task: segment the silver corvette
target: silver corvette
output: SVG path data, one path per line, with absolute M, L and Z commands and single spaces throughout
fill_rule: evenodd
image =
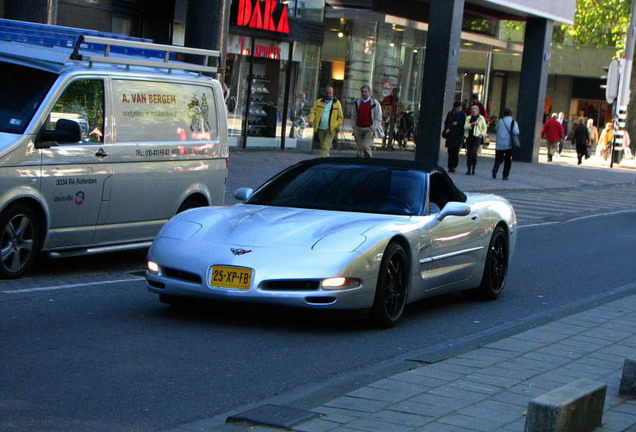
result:
M 431 296 L 457 290 L 474 290 L 486 299 L 495 299 L 502 292 L 516 239 L 516 215 L 509 202 L 495 195 L 463 194 L 439 167 L 422 168 L 414 162 L 376 159 L 329 158 L 303 161 L 281 172 L 255 191 L 245 188 L 236 191 L 235 197 L 243 202 L 234 206 L 197 208 L 176 215 L 161 230 L 148 252 L 147 287 L 165 303 L 175 303 L 186 297 L 272 303 L 296 307 L 330 309 L 369 309 L 372 320 L 381 327 L 393 327 L 403 315 L 406 304 Z

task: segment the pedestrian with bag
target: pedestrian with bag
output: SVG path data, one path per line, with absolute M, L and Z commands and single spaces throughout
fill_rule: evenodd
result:
M 577 153 L 577 164 L 580 165 L 582 164 L 582 159 L 587 156 L 588 148 L 590 137 L 589 131 L 585 123 L 585 119 L 581 116 L 578 120 L 578 123 L 575 127 L 572 133 L 572 141 L 573 145 L 575 145 Z
M 454 173 L 458 165 L 458 156 L 464 141 L 464 128 L 466 117 L 461 102 L 455 101 L 453 105 L 453 109 L 447 114 L 444 124 L 444 130 L 441 136 L 446 139 L 445 147 L 446 146 L 448 153 L 448 173 Z
M 380 102 L 371 97 L 371 91 L 368 85 L 361 86 L 361 98 L 355 102 L 355 108 L 352 113 L 353 133 L 357 148 L 357 157 L 371 157 L 372 153 L 374 137 L 383 138 L 384 134 L 382 126 L 382 110 Z
M 466 175 L 474 175 L 477 161 L 477 155 L 480 147 L 487 134 L 487 125 L 484 116 L 479 113 L 479 106 L 473 104 L 470 109 L 471 115 L 466 117 L 464 128 L 464 136 L 466 140 L 467 170 Z
M 498 121 L 497 130 L 496 151 L 494 165 L 492 171 L 492 178 L 496 179 L 499 167 L 504 162 L 503 173 L 503 180 L 508 180 L 511 167 L 512 155 L 513 147 L 520 148 L 519 135 L 519 129 L 518 124 L 512 117 L 512 110 L 509 108 L 504 108 L 503 113 L 503 117 Z

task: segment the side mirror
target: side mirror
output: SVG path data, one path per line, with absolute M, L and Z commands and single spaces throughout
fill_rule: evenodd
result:
M 240 188 L 235 191 L 234 196 L 235 199 L 242 202 L 246 201 L 252 194 L 254 189 L 250 188 Z
M 449 216 L 465 216 L 470 214 L 471 210 L 470 206 L 467 204 L 459 202 L 448 202 L 436 217 L 437 220 L 440 221 Z
M 55 130 L 43 130 L 40 136 L 39 142 L 75 143 L 81 141 L 81 131 L 79 123 L 66 119 L 58 119 L 56 123 Z

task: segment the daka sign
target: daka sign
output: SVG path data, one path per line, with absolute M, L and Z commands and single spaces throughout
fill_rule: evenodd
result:
M 277 0 L 238 0 L 238 11 L 236 20 L 236 24 L 241 27 L 247 27 L 262 30 L 272 31 L 274 32 L 288 34 L 289 32 L 288 11 L 287 4 L 281 3 Z

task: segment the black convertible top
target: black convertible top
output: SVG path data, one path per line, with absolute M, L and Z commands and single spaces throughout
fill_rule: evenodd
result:
M 467 198 L 463 191 L 459 190 L 445 170 L 439 166 L 434 164 L 422 164 L 413 160 L 406 160 L 382 158 L 339 157 L 329 157 L 327 158 L 317 158 L 301 161 L 296 165 L 313 165 L 324 164 L 347 165 L 372 166 L 379 166 L 388 168 L 405 169 L 414 170 L 424 172 L 430 175 L 431 184 L 430 197 L 434 201 L 444 204 L 449 201 L 465 202 Z
M 407 160 L 383 158 L 371 158 L 349 157 L 329 157 L 325 158 L 315 158 L 299 162 L 302 164 L 335 164 L 358 165 L 363 165 L 380 166 L 392 168 L 408 169 L 431 173 L 436 171 L 445 172 L 444 169 L 437 165 L 431 164 L 422 164 L 412 160 Z

